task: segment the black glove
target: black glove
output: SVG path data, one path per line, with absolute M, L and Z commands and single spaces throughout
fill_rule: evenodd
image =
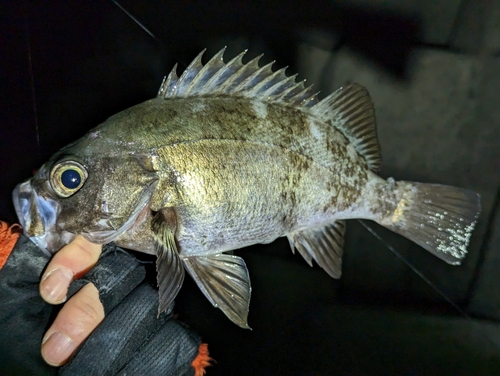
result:
M 111 244 L 104 247 L 102 256 L 96 266 L 81 279 L 74 281 L 69 289 L 68 298 L 87 283 L 92 281 L 99 291 L 106 315 L 105 319 L 81 346 L 66 365 L 60 368 L 51 367 L 44 362 L 40 354 L 41 339 L 59 311 L 59 306 L 52 306 L 43 301 L 39 294 L 40 277 L 50 258 L 25 237 L 21 235 L 0 274 L 0 375 L 22 374 L 113 375 L 121 374 L 162 375 L 194 375 L 193 360 L 199 358 L 200 338 L 180 322 L 172 318 L 171 309 L 157 318 L 158 292 L 144 280 L 146 274 L 144 266 L 133 256 Z M 202 363 L 208 359 L 208 355 L 204 353 Z

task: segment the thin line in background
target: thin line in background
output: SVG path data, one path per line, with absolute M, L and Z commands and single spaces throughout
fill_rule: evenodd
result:
M 358 220 L 369 232 L 390 250 L 393 254 L 410 268 L 436 292 L 450 304 L 467 320 L 474 326 L 477 327 L 482 336 L 487 339 L 496 346 L 500 349 L 500 343 L 491 336 L 487 334 L 481 326 L 473 319 L 457 304 L 450 298 L 421 272 L 418 268 L 415 267 L 412 263 L 407 260 L 389 244 L 374 230 L 366 223 L 362 220 Z
M 36 93 L 34 81 L 34 74 L 32 60 L 31 46 L 30 33 L 28 19 L 28 14 L 29 9 L 27 7 L 24 14 L 25 27 L 27 40 L 28 54 L 29 65 L 30 85 L 32 99 L 34 115 L 35 125 L 35 129 L 37 145 L 38 151 L 37 149 L 37 154 L 39 162 L 41 162 L 42 157 L 39 130 L 36 99 Z
M 115 0 L 110 0 L 117 6 L 129 17 L 146 32 L 153 38 L 160 43 L 162 42 L 144 25 L 135 17 Z

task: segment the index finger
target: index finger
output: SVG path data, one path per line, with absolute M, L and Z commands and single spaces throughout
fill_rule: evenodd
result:
M 43 299 L 51 304 L 59 304 L 65 301 L 69 285 L 74 278 L 77 278 L 84 274 L 97 262 L 102 250 L 102 245 L 95 244 L 88 241 L 81 235 L 77 235 L 73 241 L 57 252 L 49 263 L 42 277 L 40 285 L 40 293 Z

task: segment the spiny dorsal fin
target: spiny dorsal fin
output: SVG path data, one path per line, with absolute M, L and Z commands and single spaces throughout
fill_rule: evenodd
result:
M 233 95 L 251 98 L 262 98 L 268 100 L 301 107 L 310 107 L 317 103 L 316 94 L 311 91 L 311 86 L 306 87 L 303 82 L 295 82 L 295 76 L 289 77 L 285 75 L 285 67 L 273 73 L 272 66 L 274 62 L 259 68 L 259 62 L 261 55 L 243 65 L 242 59 L 247 51 L 243 52 L 227 63 L 223 63 L 224 48 L 204 65 L 201 60 L 205 50 L 200 53 L 186 69 L 179 79 L 176 73 L 177 64 L 164 80 L 158 92 L 158 97 L 163 98 L 200 96 L 210 94 Z
M 317 98 L 317 93 L 312 92 L 311 86 L 305 86 L 303 81 L 295 82 L 296 75 L 289 77 L 285 75 L 286 67 L 273 72 L 272 68 L 273 62 L 259 68 L 259 62 L 261 55 L 244 64 L 242 60 L 247 51 L 243 52 L 227 63 L 223 61 L 224 48 L 203 66 L 202 61 L 203 51 L 195 58 L 182 74 L 180 78 L 176 75 L 177 63 L 163 82 L 157 96 L 165 99 L 175 97 L 187 97 L 207 95 L 231 95 L 250 98 L 257 98 L 301 108 L 338 128 L 353 144 L 360 155 L 365 158 L 370 169 L 374 171 L 378 170 L 381 164 L 381 159 L 376 130 L 375 114 L 373 104 L 367 90 L 360 85 L 352 84 L 338 90 L 319 102 Z
M 369 167 L 372 171 L 379 171 L 381 164 L 381 158 L 380 149 L 377 136 L 375 112 L 373 104 L 367 89 L 357 84 L 353 83 L 339 89 L 322 100 L 311 108 L 311 113 L 327 122 L 330 121 L 333 125 L 343 132 L 346 137 L 350 140 L 360 155 L 366 159 Z

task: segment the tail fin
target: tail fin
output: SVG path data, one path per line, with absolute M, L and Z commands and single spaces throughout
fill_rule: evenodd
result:
M 389 221 L 384 221 L 383 225 L 391 230 L 408 238 L 441 259 L 452 265 L 459 265 L 466 255 L 470 237 L 480 213 L 480 195 L 471 191 L 445 185 L 399 182 L 399 187 L 407 186 Z

